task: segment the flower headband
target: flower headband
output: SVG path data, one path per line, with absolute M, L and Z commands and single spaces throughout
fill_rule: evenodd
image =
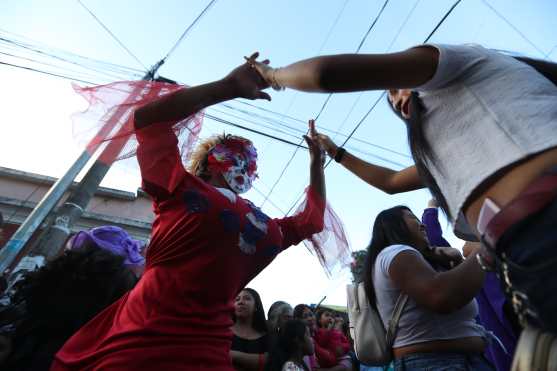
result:
M 209 150 L 207 159 L 208 163 L 208 168 L 212 171 L 220 172 L 222 173 L 227 171 L 236 163 L 235 155 L 243 155 L 247 162 L 247 171 L 252 180 L 257 177 L 257 152 L 252 143 L 246 140 L 234 138 L 228 138 L 217 144 Z

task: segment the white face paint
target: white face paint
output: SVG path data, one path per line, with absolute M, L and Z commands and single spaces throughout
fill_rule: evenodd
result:
M 230 167 L 227 171 L 222 173 L 224 178 L 231 190 L 238 194 L 246 193 L 252 186 L 252 180 L 248 173 L 248 164 L 242 156 L 238 155 L 234 155 L 235 163 L 234 165 Z

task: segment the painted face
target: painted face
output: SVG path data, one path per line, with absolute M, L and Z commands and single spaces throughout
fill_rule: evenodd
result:
M 232 165 L 228 167 L 228 169 L 222 173 L 223 176 L 230 189 L 237 194 L 241 194 L 247 192 L 252 186 L 252 177 L 248 173 L 248 163 L 243 156 L 235 153 L 232 157 Z
M 257 152 L 254 146 L 250 142 L 239 139 L 230 139 L 223 143 L 219 143 L 208 152 L 208 169 L 214 174 L 222 174 L 225 181 L 231 190 L 237 194 L 246 193 L 251 187 L 253 182 L 257 176 Z

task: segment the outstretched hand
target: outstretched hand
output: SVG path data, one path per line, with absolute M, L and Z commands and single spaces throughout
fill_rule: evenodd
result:
M 231 84 L 236 91 L 236 96 L 252 100 L 257 99 L 265 99 L 270 101 L 271 97 L 266 93 L 263 90 L 269 87 L 269 85 L 258 71 L 251 63 L 246 62 L 233 70 L 224 78 L 225 81 Z M 254 53 L 248 58 L 246 58 L 247 61 L 254 60 L 258 57 L 259 53 Z M 264 61 L 262 62 L 257 62 L 262 64 L 269 63 L 269 61 Z
M 323 166 L 325 162 L 324 150 L 322 148 L 318 139 L 318 135 L 315 128 L 315 122 L 312 118 L 308 123 L 309 129 L 309 136 L 305 135 L 303 136 L 308 146 L 312 163 L 320 164 L 320 166 Z
M 261 61 L 257 61 L 259 54 L 258 52 L 254 52 L 250 58 L 244 57 L 247 63 L 255 69 L 256 69 L 261 76 L 266 82 L 267 84 L 275 90 L 281 90 L 285 89 L 276 81 L 275 75 L 276 69 L 272 68 L 268 59 Z
M 338 149 L 338 146 L 331 140 L 329 136 L 326 135 L 315 131 L 315 138 L 319 144 L 322 149 L 327 152 L 328 155 L 332 158 L 334 158 Z

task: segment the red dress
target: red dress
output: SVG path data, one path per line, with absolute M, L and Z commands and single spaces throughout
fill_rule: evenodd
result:
M 350 350 L 350 344 L 347 338 L 339 331 L 335 329 L 330 329 L 318 328 L 314 336 L 314 341 L 316 349 L 315 353 L 320 367 L 325 367 L 327 368 L 336 366 L 339 362 L 342 356 L 338 357 L 337 355 L 337 349 L 341 349 L 343 353 L 343 356 Z
M 137 136 L 139 143 L 137 154 L 143 181 L 143 188 L 154 200 L 155 219 L 147 255 L 146 270 L 135 288 L 98 315 L 71 337 L 56 355 L 50 370 L 233 370 L 229 356 L 233 307 L 233 300 L 239 291 L 274 259 L 277 254 L 289 246 L 297 244 L 323 228 L 324 201 L 309 188 L 305 210 L 297 215 L 280 219 L 270 219 L 251 203 L 226 190 L 218 189 L 185 171 L 177 147 L 177 138 L 168 125 L 157 124 L 138 131 Z

